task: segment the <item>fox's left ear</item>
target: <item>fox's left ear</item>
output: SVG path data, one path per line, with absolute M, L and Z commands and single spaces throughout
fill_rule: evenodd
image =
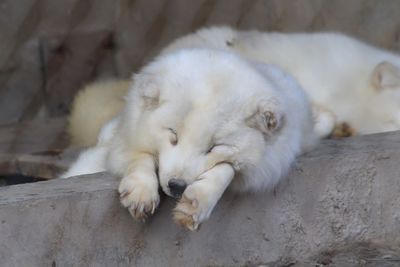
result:
M 260 130 L 263 134 L 267 136 L 271 136 L 279 131 L 282 127 L 284 123 L 284 116 L 283 112 L 278 110 L 274 108 L 269 107 L 269 105 L 262 104 L 258 106 L 258 107 L 254 114 L 247 118 L 247 122 L 248 126 Z
M 143 99 L 144 107 L 146 109 L 154 109 L 159 106 L 160 91 L 160 87 L 155 76 L 155 75 L 148 73 L 141 73 L 134 75 L 133 82 L 133 91 L 134 89 L 138 95 Z
M 399 88 L 400 90 L 400 68 L 397 66 L 389 62 L 385 61 L 384 61 L 380 63 L 374 68 L 374 69 L 371 76 L 371 80 L 372 84 L 376 90 L 392 89 L 396 89 Z

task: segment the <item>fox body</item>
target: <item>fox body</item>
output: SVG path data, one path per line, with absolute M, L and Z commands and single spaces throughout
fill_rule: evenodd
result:
M 97 83 L 86 88 L 76 97 L 70 118 L 69 130 L 73 144 L 80 146 L 95 145 L 85 150 L 63 177 L 107 170 L 123 178 L 119 188 L 122 203 L 135 218 L 142 219 L 153 213 L 159 202 L 158 185 L 168 196 L 181 197 L 174 212 L 175 220 L 192 230 L 208 218 L 213 208 L 227 187 L 240 191 L 269 189 L 287 172 L 295 157 L 315 144 L 316 136 L 321 138 L 337 132 L 339 136 L 356 133 L 365 134 L 400 129 L 400 58 L 396 54 L 379 49 L 339 33 L 266 33 L 255 31 L 239 31 L 226 27 L 214 27 L 201 30 L 178 39 L 162 50 L 161 55 L 139 72 L 132 80 Z M 311 101 L 313 116 L 308 101 L 303 89 Z M 291 73 L 300 84 L 302 89 L 293 78 L 285 72 Z
M 212 210 L 224 191 L 229 187 L 236 191 L 261 190 L 272 187 L 286 174 L 297 155 L 313 147 L 317 139 L 314 133 L 312 115 L 307 97 L 294 78 L 277 67 L 248 60 L 234 53 L 215 49 L 194 48 L 174 50 L 158 57 L 135 75 L 121 111 L 102 128 L 96 145 L 84 151 L 63 177 L 108 170 L 122 178 L 119 189 L 122 203 L 135 218 L 142 219 L 153 213 L 159 202 L 158 186 L 169 196 L 181 198 L 174 211 L 174 217 L 177 222 L 192 230 L 209 217 Z
M 321 138 L 330 134 L 336 125 L 349 124 L 357 134 L 365 134 L 396 130 L 400 130 L 400 57 L 393 53 L 379 49 L 342 34 L 336 33 L 268 33 L 256 31 L 238 31 L 228 27 L 214 27 L 203 29 L 178 39 L 164 49 L 163 54 L 185 47 L 210 47 L 233 51 L 249 59 L 260 62 L 277 65 L 295 77 L 309 96 L 313 105 L 317 133 Z
M 379 49 L 342 34 L 336 33 L 273 33 L 254 31 L 238 31 L 228 27 L 213 27 L 201 29 L 192 34 L 179 38 L 162 50 L 161 54 L 166 54 L 184 48 L 197 48 L 206 47 L 232 51 L 246 58 L 263 63 L 274 64 L 293 75 L 298 81 L 309 97 L 312 103 L 316 134 L 322 138 L 332 134 L 338 136 L 375 133 L 400 129 L 400 58 L 397 54 Z M 117 90 L 86 90 L 77 97 L 75 102 L 77 107 L 84 106 L 86 110 L 93 106 L 96 111 L 97 105 L 92 104 L 97 98 L 109 100 L 101 112 L 115 115 L 123 104 L 118 98 L 109 96 L 111 91 L 118 95 L 120 85 L 117 81 L 114 85 Z M 77 127 L 68 127 L 75 145 L 88 144 L 92 145 L 104 119 L 100 120 L 97 127 L 86 127 L 90 133 L 83 131 L 81 126 L 87 125 L 80 115 L 82 111 L 77 108 L 73 108 L 74 113 L 71 120 Z

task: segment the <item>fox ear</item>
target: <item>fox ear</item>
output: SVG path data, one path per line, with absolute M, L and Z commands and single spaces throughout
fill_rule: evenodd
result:
M 153 74 L 143 73 L 139 73 L 141 74 L 136 74 L 133 79 L 133 90 L 136 90 L 136 93 L 142 98 L 144 105 L 144 109 L 154 109 L 159 106 L 160 93 L 159 86 L 154 75 Z
M 251 116 L 247 118 L 247 123 L 249 127 L 257 129 L 261 131 L 266 137 L 271 136 L 277 132 L 281 129 L 284 123 L 284 117 L 283 112 L 273 109 L 269 108 L 264 105 L 260 105 L 257 109 Z
M 385 61 L 383 61 L 376 66 L 372 73 L 371 80 L 372 84 L 376 90 L 393 89 L 400 88 L 400 68 L 397 66 L 389 62 Z

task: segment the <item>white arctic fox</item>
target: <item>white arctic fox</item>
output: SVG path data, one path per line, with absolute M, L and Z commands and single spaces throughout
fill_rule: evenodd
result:
M 159 185 L 166 194 L 180 199 L 174 211 L 174 220 L 194 231 L 209 215 L 227 187 L 240 191 L 251 190 L 262 190 L 275 184 L 288 170 L 298 154 L 312 147 L 316 140 L 313 130 L 312 116 L 307 98 L 293 77 L 274 66 L 252 62 L 227 51 L 212 49 L 184 49 L 160 56 L 134 76 L 123 110 L 101 129 L 97 145 L 83 152 L 64 177 L 107 170 L 123 178 L 118 189 L 122 204 L 128 208 L 133 217 L 143 219 L 152 214 L 159 203 Z
M 344 35 L 336 33 L 264 33 L 257 31 L 237 31 L 228 27 L 213 27 L 200 30 L 192 34 L 180 38 L 164 49 L 164 53 L 185 47 L 210 47 L 230 50 L 255 61 L 277 65 L 294 76 L 308 94 L 314 106 L 314 114 L 316 118 L 316 130 L 319 136 L 324 137 L 331 133 L 335 125 L 344 125 L 349 124 L 358 134 L 366 134 L 400 129 L 400 57 L 396 54 L 381 50 Z

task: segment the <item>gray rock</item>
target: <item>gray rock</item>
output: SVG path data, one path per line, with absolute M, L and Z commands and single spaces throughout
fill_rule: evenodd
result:
M 227 192 L 217 206 L 210 218 L 198 232 L 190 232 L 174 224 L 171 216 L 174 200 L 164 197 L 155 215 L 147 223 L 135 222 L 126 210 L 120 206 L 117 191 L 118 180 L 105 173 L 0 188 L 0 261 L 3 266 L 241 266 L 356 266 L 398 266 L 400 253 L 400 208 L 400 132 L 396 132 L 345 139 L 325 141 L 314 151 L 300 157 L 289 176 L 272 191 L 256 194 L 237 195 Z

